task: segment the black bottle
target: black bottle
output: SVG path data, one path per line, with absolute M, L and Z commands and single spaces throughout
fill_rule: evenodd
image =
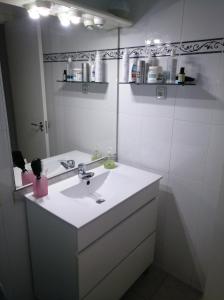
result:
M 180 73 L 178 75 L 178 84 L 184 84 L 185 80 L 185 68 L 183 67 L 180 68 Z
M 63 75 L 63 81 L 67 81 L 67 70 L 64 70 Z

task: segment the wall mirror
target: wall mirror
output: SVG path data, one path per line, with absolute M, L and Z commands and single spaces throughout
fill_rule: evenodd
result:
M 87 163 L 106 155 L 108 151 L 116 154 L 117 98 L 117 60 L 110 54 L 118 48 L 118 34 L 117 29 L 109 30 L 89 30 L 81 24 L 73 26 L 62 26 L 57 18 L 50 16 L 36 21 L 29 18 L 25 9 L 5 4 L 0 4 L 0 13 L 1 65 L 12 151 L 17 158 L 19 150 L 26 162 L 26 169 L 30 170 L 30 162 L 35 158 L 42 158 L 43 171 L 49 178 L 76 167 L 81 162 Z M 96 58 L 96 50 L 102 59 L 102 78 L 97 82 L 87 82 L 94 69 L 93 63 Z M 21 170 L 15 163 L 14 167 L 15 183 L 17 189 L 22 187 L 24 183 L 21 178 Z M 67 71 L 66 80 L 77 80 L 70 82 L 64 82 Z M 84 75 L 88 77 L 87 81 Z

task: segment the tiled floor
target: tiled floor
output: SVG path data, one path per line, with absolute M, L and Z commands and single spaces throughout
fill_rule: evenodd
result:
M 202 300 L 202 294 L 183 283 L 154 266 L 152 266 L 141 276 L 129 290 L 122 298 L 121 300 Z

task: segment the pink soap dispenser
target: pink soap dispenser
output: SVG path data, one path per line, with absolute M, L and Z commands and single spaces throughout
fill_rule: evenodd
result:
M 36 159 L 31 162 L 31 167 L 33 171 L 33 172 L 36 177 L 33 182 L 33 193 L 34 197 L 39 198 L 46 196 L 48 193 L 48 182 L 47 177 L 43 175 L 41 177 L 42 167 L 41 161 L 40 159 Z
M 27 185 L 33 183 L 34 177 L 33 173 L 32 171 L 28 171 L 25 167 L 25 162 L 22 154 L 21 151 L 13 151 L 12 153 L 13 161 L 14 165 L 22 170 L 21 173 L 22 186 L 23 185 Z

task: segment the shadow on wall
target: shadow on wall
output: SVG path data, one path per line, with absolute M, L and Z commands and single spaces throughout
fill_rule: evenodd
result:
M 190 99 L 209 100 L 216 100 L 216 97 L 212 94 L 207 91 L 207 90 L 203 89 L 200 85 L 195 85 L 197 86 L 173 86 L 175 87 L 170 86 L 166 86 L 167 88 L 167 98 L 171 98 L 174 97 Z M 133 85 L 135 84 L 131 85 L 132 91 L 132 93 L 136 96 L 143 96 L 156 97 L 156 86 L 150 85 Z M 140 98 L 142 99 L 137 98 L 138 100 L 136 101 L 141 102 L 147 102 L 147 98 Z
M 205 286 L 206 274 L 204 274 L 202 266 L 199 265 L 199 259 L 196 252 L 195 247 L 183 216 L 179 208 L 173 193 L 170 188 L 162 186 L 159 201 L 158 223 L 157 226 L 156 254 L 155 261 L 158 265 L 166 270 L 174 276 L 182 280 L 186 283 L 203 292 Z M 178 268 L 180 264 L 183 268 Z
M 100 100 L 105 100 L 105 92 L 106 94 L 108 88 L 108 84 L 100 83 L 102 84 L 94 83 L 87 83 L 88 92 L 87 93 L 83 92 L 83 84 L 81 83 L 64 83 L 62 87 L 58 90 L 57 95 L 58 96 L 74 97 L 74 93 L 78 93 L 78 97 L 91 100 L 89 99 L 95 100 L 93 99 Z
M 222 176 L 219 201 L 216 212 L 216 216 L 214 224 L 213 233 L 213 237 L 212 242 L 210 246 L 210 261 L 209 259 L 210 264 L 208 270 L 208 278 L 206 286 L 205 296 L 202 300 L 209 300 L 213 299 L 218 300 L 222 300 L 224 296 L 224 287 L 223 283 L 224 267 L 224 255 L 223 257 L 224 249 L 224 244 L 223 240 L 224 234 L 224 200 L 223 202 L 224 196 L 224 164 L 222 170 Z

